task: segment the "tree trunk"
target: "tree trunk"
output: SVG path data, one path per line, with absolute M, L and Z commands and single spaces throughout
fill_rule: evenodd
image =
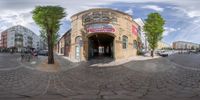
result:
M 54 64 L 54 60 L 53 49 L 53 45 L 52 34 L 54 33 L 48 32 L 48 64 Z
M 154 50 L 151 50 L 151 56 L 154 57 Z

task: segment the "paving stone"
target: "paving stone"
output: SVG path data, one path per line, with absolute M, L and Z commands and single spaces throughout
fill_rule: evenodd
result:
M 55 58 L 62 62 L 61 64 L 62 70 L 58 72 L 44 72 L 34 69 L 35 66 L 22 65 L 15 59 L 10 59 L 12 56 L 19 57 L 19 55 L 15 54 L 11 56 L 4 54 L 0 54 L 0 95 L 0 100 L 18 99 L 19 100 L 42 100 L 46 99 L 51 100 L 57 99 L 62 100 L 103 100 L 142 100 L 194 100 L 199 100 L 200 74 L 200 70 L 192 70 L 190 65 L 189 68 L 181 67 L 177 65 L 170 62 L 169 60 L 178 57 L 166 58 L 162 58 L 150 60 L 142 61 L 133 61 L 122 65 L 110 67 L 89 67 L 86 61 L 80 64 L 70 63 L 68 61 L 64 60 L 58 56 Z M 9 60 L 13 63 L 5 63 L 9 61 Z M 176 62 L 180 64 L 182 60 Z M 29 68 L 33 66 L 33 69 Z M 186 64 L 184 62 L 182 65 Z M 6 69 L 6 64 L 8 66 Z

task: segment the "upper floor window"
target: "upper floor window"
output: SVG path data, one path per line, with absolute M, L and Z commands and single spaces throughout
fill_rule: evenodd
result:
M 124 35 L 122 38 L 122 48 L 125 49 L 128 47 L 128 37 Z

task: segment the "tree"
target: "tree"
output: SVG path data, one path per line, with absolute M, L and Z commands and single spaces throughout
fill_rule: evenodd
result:
M 147 40 L 149 44 L 149 46 L 151 49 L 151 55 L 153 58 L 154 54 L 154 50 L 157 48 L 158 44 L 158 40 L 159 42 L 162 38 L 162 33 L 164 32 L 164 28 L 163 27 L 165 23 L 165 21 L 159 13 L 151 13 L 147 16 L 149 17 L 144 21 L 146 21 L 144 27 L 144 31 L 146 32 Z
M 60 20 L 66 16 L 66 13 L 64 12 L 64 8 L 57 6 L 38 6 L 32 11 L 33 15 L 33 19 L 36 23 L 41 28 L 42 36 L 47 38 L 48 50 L 49 51 L 48 54 L 48 64 L 54 64 L 54 57 L 53 52 L 54 44 L 55 44 L 58 37 L 58 31 L 61 24 L 60 25 Z

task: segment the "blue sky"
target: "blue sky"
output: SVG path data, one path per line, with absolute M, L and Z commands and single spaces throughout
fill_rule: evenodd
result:
M 32 15 L 31 12 L 37 4 L 38 5 L 59 5 L 65 8 L 66 8 L 66 12 L 68 13 L 68 16 L 63 19 L 62 20 L 62 25 L 60 28 L 59 34 L 61 35 L 65 32 L 70 28 L 70 16 L 81 11 L 86 10 L 92 8 L 100 8 L 98 7 L 110 8 L 122 11 L 128 13 L 134 17 L 132 18 L 141 18 L 145 20 L 148 14 L 152 12 L 159 12 L 163 17 L 166 21 L 166 23 L 164 27 L 165 28 L 165 32 L 163 33 L 163 37 L 162 41 L 163 41 L 170 44 L 174 41 L 187 41 L 191 42 L 200 43 L 200 9 L 199 4 L 200 6 L 200 0 L 175 0 L 177 1 L 171 0 L 135 0 L 80 0 L 75 0 L 68 2 L 70 1 L 64 0 L 50 0 L 46 1 L 42 0 L 6 0 L 0 0 L 0 13 L 1 11 L 0 20 L 0 32 L 14 25 L 22 25 L 30 29 L 34 32 L 39 35 L 39 28 L 34 22 L 32 19 Z

